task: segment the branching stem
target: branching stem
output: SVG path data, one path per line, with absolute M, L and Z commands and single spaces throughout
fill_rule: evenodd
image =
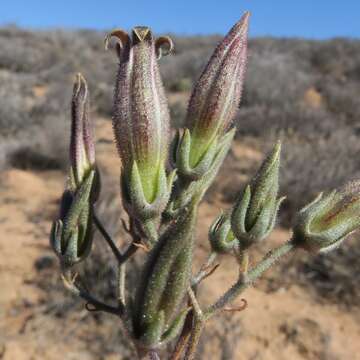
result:
M 246 273 L 241 272 L 238 280 L 218 301 L 203 312 L 201 318 L 195 315 L 194 323 L 188 345 L 187 351 L 185 356 L 185 360 L 193 360 L 195 356 L 198 345 L 205 322 L 215 315 L 221 312 L 238 296 L 267 270 L 273 265 L 283 256 L 294 250 L 296 245 L 290 239 L 289 241 L 274 249 L 264 256 L 264 258 L 252 269 Z
M 64 270 L 61 277 L 65 286 L 70 292 L 79 297 L 83 299 L 89 304 L 93 306 L 95 310 L 102 311 L 113 314 L 118 316 L 122 316 L 124 310 L 121 306 L 117 308 L 110 305 L 106 304 L 99 300 L 94 297 L 86 291 L 75 284 L 75 276 L 72 275 L 71 270 Z
M 209 269 L 216 259 L 217 257 L 217 253 L 215 252 L 211 252 L 207 260 L 201 267 L 199 271 L 192 279 L 191 286 L 194 288 L 205 278 L 207 277 L 209 273 Z
M 238 281 L 221 297 L 218 300 L 218 301 L 207 309 L 204 314 L 205 318 L 208 319 L 220 311 L 226 306 L 230 304 L 233 300 L 255 281 L 267 270 L 279 260 L 283 256 L 294 250 L 296 245 L 290 240 L 289 241 L 276 248 L 272 250 L 267 254 L 264 257 L 255 267 L 247 272 L 247 274 L 240 274 Z
M 123 264 L 137 251 L 139 247 L 137 245 L 136 247 L 136 242 L 134 239 L 133 241 L 123 253 L 119 250 L 114 241 L 107 231 L 98 217 L 94 211 L 93 217 L 96 227 L 97 227 L 111 249 L 119 264 L 119 266 Z
M 105 228 L 95 212 L 94 210 L 93 215 L 93 219 L 96 226 L 107 243 L 111 249 L 114 255 L 119 263 L 122 261 L 122 255 L 120 251 L 117 247 L 114 241 L 110 235 Z

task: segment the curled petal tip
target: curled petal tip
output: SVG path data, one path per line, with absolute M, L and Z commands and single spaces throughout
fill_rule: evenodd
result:
M 104 40 L 105 50 L 108 50 L 110 46 L 110 42 L 112 38 L 115 38 L 117 42 L 121 49 L 122 48 L 127 44 L 130 38 L 128 34 L 128 33 L 121 29 L 115 29 L 108 34 L 107 34 Z
M 173 51 L 174 47 L 174 46 L 173 42 L 171 38 L 167 36 L 164 36 L 160 37 L 156 40 L 155 45 L 156 53 L 159 60 L 162 56 L 166 56 L 168 55 Z

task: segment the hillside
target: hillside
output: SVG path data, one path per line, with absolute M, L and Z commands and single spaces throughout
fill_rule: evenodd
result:
M 81 71 L 88 80 L 91 93 L 93 119 L 96 123 L 97 155 L 104 182 L 99 212 L 122 245 L 125 241 L 118 215 L 120 204 L 118 182 L 120 164 L 112 141 L 111 124 L 111 101 L 116 69 L 115 55 L 103 49 L 103 33 L 91 31 L 68 31 L 31 32 L 14 27 L 0 28 L 0 147 L 0 285 L 0 359 L 117 359 L 119 351 L 124 359 L 131 359 L 131 354 L 115 320 L 99 314 L 91 314 L 85 311 L 82 304 L 63 290 L 57 271 L 57 263 L 48 246 L 48 235 L 65 179 L 70 118 L 70 102 L 74 73 Z M 221 208 L 228 208 L 246 180 L 253 175 L 266 152 L 278 137 L 284 142 L 281 184 L 281 193 L 288 196 L 281 212 L 280 226 L 265 245 L 258 248 L 255 256 L 259 256 L 272 246 L 286 239 L 293 213 L 317 192 L 335 187 L 348 180 L 360 177 L 360 41 L 344 39 L 321 41 L 263 38 L 251 40 L 248 71 L 243 99 L 236 121 L 238 132 L 237 138 L 220 174 L 207 196 L 201 210 L 198 252 L 195 265 L 199 266 L 208 249 L 206 230 Z M 248 360 L 297 359 L 353 359 L 360 349 L 357 339 L 360 335 L 359 315 L 360 291 L 359 235 L 354 235 L 343 248 L 327 256 L 311 257 L 302 252 L 270 271 L 263 280 L 245 294 L 250 306 L 246 311 L 233 317 L 227 316 L 220 326 L 210 327 L 207 335 L 212 341 L 202 345 L 203 358 Z M 161 69 L 171 108 L 174 126 L 181 126 L 191 88 L 219 37 L 174 37 L 175 53 L 161 60 Z M 97 292 L 110 300 L 113 296 L 113 281 L 104 283 L 103 278 L 114 274 L 113 263 L 100 241 L 96 241 L 95 253 L 84 271 L 90 277 Z M 213 298 L 234 280 L 234 263 L 226 261 L 201 293 L 203 301 Z

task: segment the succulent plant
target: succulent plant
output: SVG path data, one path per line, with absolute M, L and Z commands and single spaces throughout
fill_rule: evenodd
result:
M 233 207 L 221 213 L 210 228 L 208 234 L 211 250 L 207 260 L 195 275 L 192 270 L 198 207 L 205 193 L 213 181 L 231 146 L 236 129 L 232 124 L 240 102 L 246 69 L 249 13 L 245 13 L 218 45 L 193 90 L 190 99 L 184 127 L 171 140 L 169 112 L 157 61 L 171 51 L 174 43 L 167 37 L 155 38 L 148 27 L 136 26 L 129 34 L 120 29 L 113 30 L 105 39 L 106 47 L 110 47 L 113 39 L 119 62 L 115 84 L 113 111 L 113 128 L 121 164 L 121 192 L 124 207 L 129 217 L 129 224 L 125 227 L 132 239 L 126 250 L 120 250 L 96 214 L 95 204 L 100 194 L 100 178 L 95 159 L 95 142 L 89 115 L 89 91 L 85 80 L 80 74 L 76 76 L 72 102 L 72 120 L 70 150 L 70 167 L 68 184 L 62 196 L 60 214 L 54 222 L 50 237 L 51 244 L 60 261 L 62 278 L 67 289 L 85 300 L 92 310 L 100 310 L 117 316 L 124 326 L 129 340 L 137 350 L 139 357 L 147 356 L 151 359 L 158 359 L 161 348 L 174 342 L 173 352 L 169 359 L 194 359 L 200 337 L 207 321 L 226 310 L 240 311 L 245 307 L 229 308 L 231 303 L 279 259 L 299 248 L 311 251 L 328 251 L 338 246 L 348 234 L 360 227 L 360 187 L 358 181 L 325 195 L 320 194 L 313 202 L 298 212 L 291 239 L 271 251 L 253 267 L 249 267 L 249 252 L 254 245 L 261 245 L 274 227 L 283 197 L 279 196 L 280 162 L 281 145 L 278 141 L 253 178 L 243 187 Z M 115 256 L 119 270 L 119 293 L 117 305 L 112 306 L 96 298 L 76 278 L 74 265 L 85 260 L 91 251 L 94 227 L 98 229 Z M 236 257 L 239 267 L 239 278 L 217 301 L 207 307 L 202 306 L 196 298 L 199 285 L 216 270 L 218 254 Z M 140 249 L 147 250 L 138 283 L 126 284 L 125 263 Z

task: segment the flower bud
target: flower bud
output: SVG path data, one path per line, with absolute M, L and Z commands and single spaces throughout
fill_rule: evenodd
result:
M 231 223 L 229 214 L 221 214 L 217 218 L 212 225 L 209 230 L 209 239 L 211 246 L 212 250 L 217 253 L 224 254 L 229 253 L 233 251 L 238 242 L 233 233 L 231 229 Z
M 93 139 L 93 130 L 90 124 L 89 117 L 89 100 L 88 87 L 85 79 L 79 72 L 76 76 L 73 90 L 72 105 L 71 111 L 72 115 L 70 147 L 70 162 L 73 173 L 73 177 L 76 187 L 80 185 L 86 176 L 95 166 L 95 145 Z
M 95 171 L 92 169 L 75 193 L 70 190 L 66 190 L 62 197 L 60 213 L 59 219 L 54 222 L 52 228 L 50 236 L 50 243 L 54 251 L 59 258 L 63 267 L 70 267 L 84 259 L 90 253 L 92 242 L 92 213 L 91 194 L 94 182 Z
M 293 239 L 295 243 L 307 250 L 314 252 L 327 252 L 338 247 L 349 234 L 360 227 L 360 182 L 351 182 L 339 190 L 335 190 L 326 195 L 320 194 L 315 200 L 299 211 L 296 217 L 295 222 Z
M 93 136 L 93 130 L 90 123 L 89 114 L 89 96 L 86 82 L 82 75 L 78 73 L 74 86 L 72 102 L 72 116 L 70 150 L 70 173 L 68 187 L 63 194 L 61 202 L 60 214 L 59 219 L 54 222 L 50 236 L 50 242 L 52 247 L 59 258 L 63 267 L 70 267 L 85 258 L 91 249 L 92 239 L 92 207 L 98 196 L 100 185 L 98 172 L 95 163 L 95 146 Z
M 141 280 L 136 293 L 133 316 L 134 335 L 141 347 L 148 348 L 155 348 L 168 341 L 179 331 L 186 316 L 186 311 L 178 310 L 183 301 L 190 280 L 193 246 L 193 234 L 196 217 L 196 207 L 191 204 L 189 209 L 185 209 L 179 217 L 162 235 L 150 254 L 144 267 Z
M 194 168 L 200 165 L 202 159 L 212 155 L 206 153 L 213 150 L 213 144 L 227 132 L 236 113 L 240 102 L 245 72 L 247 53 L 247 40 L 249 13 L 245 13 L 243 17 L 233 27 L 223 40 L 219 43 L 193 90 L 189 103 L 186 120 L 186 127 L 190 130 L 191 140 L 187 167 Z M 184 166 L 180 163 L 180 168 Z
M 106 47 L 111 37 L 115 37 L 118 41 L 117 47 L 119 59 L 119 66 L 114 95 L 113 118 L 113 124 L 116 142 L 122 162 L 124 190 L 128 194 L 124 197 L 131 202 L 131 197 L 136 192 L 137 199 L 143 198 L 144 203 L 138 208 L 132 210 L 136 214 L 138 209 L 152 207 L 157 214 L 165 207 L 168 197 L 168 189 L 164 181 L 169 141 L 169 128 L 170 124 L 168 107 L 158 67 L 157 58 L 161 56 L 165 47 L 170 51 L 172 47 L 171 39 L 163 36 L 155 41 L 151 30 L 147 27 L 134 27 L 130 36 L 122 30 L 115 30 L 106 37 Z M 140 192 L 133 189 L 136 185 Z
M 255 242 L 259 242 L 263 239 L 271 232 L 274 227 L 278 210 L 280 205 L 284 198 L 277 198 L 279 186 L 278 182 L 280 159 L 281 144 L 279 141 L 263 163 L 260 169 L 249 185 L 247 185 L 234 207 L 231 218 L 231 225 L 233 233 L 240 242 L 240 247 L 247 248 Z

